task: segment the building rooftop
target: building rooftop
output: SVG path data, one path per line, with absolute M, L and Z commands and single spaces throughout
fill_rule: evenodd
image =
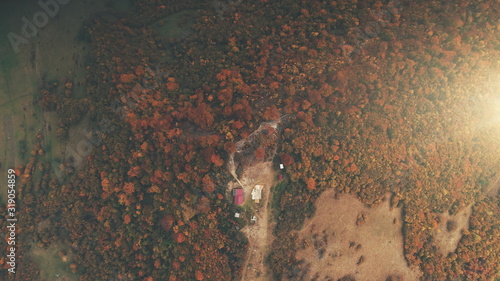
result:
M 243 189 L 239 188 L 237 189 L 233 189 L 234 203 L 234 204 L 239 205 L 243 205 L 244 203 L 244 196 Z
M 256 185 L 252 191 L 251 193 L 253 201 L 254 200 L 261 200 L 262 195 L 262 191 L 263 187 L 262 185 Z

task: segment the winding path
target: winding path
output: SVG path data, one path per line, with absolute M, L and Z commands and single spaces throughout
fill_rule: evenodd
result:
M 272 229 L 272 224 L 270 224 L 270 211 L 269 204 L 270 200 L 271 188 L 274 185 L 275 173 L 272 167 L 272 162 L 262 162 L 248 168 L 244 173 L 241 179 L 242 184 L 245 188 L 245 194 L 251 194 L 251 191 L 256 184 L 260 184 L 264 186 L 262 193 L 262 199 L 260 203 L 255 206 L 253 215 L 257 216 L 257 221 L 253 224 L 248 225 L 241 230 L 249 240 L 249 245 L 247 257 L 244 263 L 242 275 L 242 281 L 258 281 L 271 280 L 271 275 L 265 263 L 269 247 L 273 240 Z M 246 200 L 251 200 L 249 195 Z M 253 202 L 249 203 L 246 204 L 254 204 Z

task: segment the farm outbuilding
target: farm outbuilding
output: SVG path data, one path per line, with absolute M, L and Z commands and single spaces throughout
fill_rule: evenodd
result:
M 254 189 L 253 189 L 251 194 L 252 196 L 252 200 L 255 200 L 256 203 L 260 203 L 259 202 L 262 198 L 262 192 L 263 186 L 261 185 L 255 185 Z
M 233 190 L 234 204 L 237 205 L 243 205 L 244 201 L 244 196 L 243 189 L 239 188 L 236 188 L 234 189 Z

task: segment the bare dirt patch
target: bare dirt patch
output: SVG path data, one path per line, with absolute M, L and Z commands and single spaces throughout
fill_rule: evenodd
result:
M 316 203 L 316 214 L 310 219 L 306 220 L 304 228 L 298 233 L 300 249 L 296 254 L 296 258 L 302 261 L 302 280 L 335 280 L 349 276 L 356 280 L 361 281 L 385 280 L 390 276 L 404 280 L 418 280 L 422 273 L 416 268 L 410 268 L 405 260 L 403 251 L 402 216 L 402 208 L 396 208 L 390 209 L 388 195 L 380 205 L 368 207 L 355 197 L 347 194 L 341 195 L 337 198 L 334 197 L 334 190 L 326 190 L 318 199 Z
M 251 209 L 251 215 L 257 218 L 256 222 L 248 224 L 242 231 L 247 237 L 249 241 L 249 249 L 242 276 L 242 281 L 249 280 L 255 281 L 262 280 L 271 280 L 269 271 L 265 264 L 265 259 L 268 253 L 268 248 L 273 239 L 272 232 L 272 228 L 269 222 L 269 216 L 270 212 L 268 209 L 270 194 L 270 188 L 274 185 L 275 173 L 272 167 L 272 162 L 263 162 L 250 167 L 245 170 L 240 180 L 244 188 L 246 204 Z M 253 202 L 251 198 L 251 192 L 256 184 L 263 185 L 262 198 L 259 203 Z
M 440 223 L 435 233 L 435 243 L 441 253 L 445 256 L 450 253 L 455 251 L 461 238 L 462 238 L 462 232 L 469 229 L 469 221 L 471 214 L 471 209 L 472 205 L 469 205 L 468 207 L 454 215 L 450 215 L 446 213 L 440 215 Z
M 440 219 L 439 226 L 434 233 L 435 242 L 434 243 L 441 253 L 445 256 L 455 251 L 463 235 L 463 232 L 469 229 L 469 221 L 472 214 L 472 204 L 455 214 L 451 216 L 447 211 L 439 216 Z M 482 201 L 485 197 L 490 197 L 497 196 L 500 190 L 500 177 L 496 177 L 491 182 L 484 190 L 476 202 Z

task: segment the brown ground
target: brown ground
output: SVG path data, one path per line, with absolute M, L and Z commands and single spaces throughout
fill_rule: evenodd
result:
M 449 253 L 455 251 L 462 236 L 462 231 L 469 228 L 469 219 L 471 215 L 471 209 L 472 205 L 471 205 L 459 212 L 454 215 L 450 215 L 446 212 L 440 216 L 440 223 L 438 228 L 435 233 L 435 241 L 436 245 L 441 253 L 445 256 Z
M 247 225 L 242 231 L 247 237 L 249 241 L 249 249 L 242 276 L 242 281 L 272 280 L 270 273 L 265 264 L 265 259 L 268 253 L 268 247 L 272 241 L 272 227 L 269 221 L 269 215 L 268 204 L 270 196 L 270 188 L 274 185 L 275 174 L 272 166 L 272 162 L 263 162 L 255 165 L 245 170 L 240 180 L 244 187 L 246 206 L 249 206 L 251 210 L 251 215 L 255 215 L 257 219 L 256 223 Z M 262 199 L 257 205 L 251 200 L 251 191 L 256 184 L 263 184 Z
M 472 213 L 472 205 L 470 205 L 465 208 L 454 215 L 450 215 L 446 212 L 440 215 L 440 221 L 438 229 L 435 232 L 435 244 L 439 250 L 444 256 L 455 251 L 463 235 L 463 230 L 469 230 L 469 220 Z M 495 196 L 498 194 L 500 187 L 500 177 L 497 177 L 491 182 L 478 199 L 477 201 L 481 201 L 484 197 Z
M 302 280 L 312 280 L 315 276 L 319 280 L 335 280 L 349 275 L 359 281 L 367 281 L 386 280 L 387 276 L 400 277 L 404 280 L 417 280 L 421 274 L 417 268 L 409 268 L 403 254 L 402 213 L 401 208 L 389 209 L 389 197 L 378 206 L 368 207 L 359 201 L 356 197 L 346 194 L 340 195 L 338 199 L 334 198 L 334 190 L 326 190 L 318 199 L 316 203 L 317 210 L 314 216 L 305 222 L 305 226 L 298 234 L 300 243 L 296 258 L 304 261 L 303 265 Z

